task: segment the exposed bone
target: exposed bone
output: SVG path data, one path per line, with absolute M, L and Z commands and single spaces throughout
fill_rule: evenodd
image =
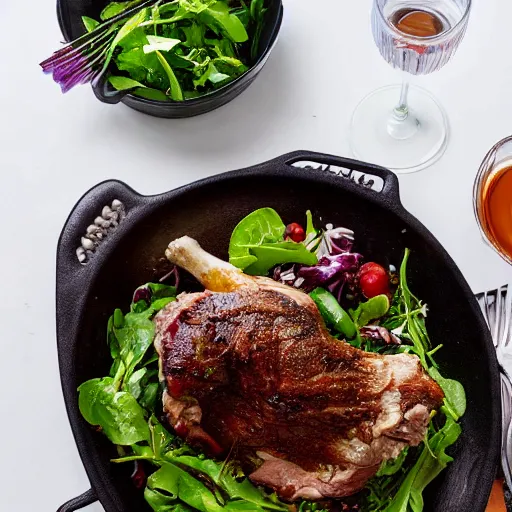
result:
M 229 263 L 219 259 L 208 253 L 201 248 L 197 241 L 187 236 L 185 236 L 170 243 L 165 253 L 170 262 L 184 269 L 190 273 L 207 289 L 214 292 L 226 292 L 233 291 L 241 287 L 250 287 L 257 288 L 254 279 L 246 275 L 239 269 Z

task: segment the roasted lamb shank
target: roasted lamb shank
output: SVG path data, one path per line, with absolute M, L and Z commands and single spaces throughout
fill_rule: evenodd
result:
M 170 423 L 179 435 L 217 456 L 234 452 L 251 467 L 250 480 L 271 487 L 285 500 L 343 497 L 359 491 L 376 472 L 383 460 L 396 457 L 406 445 L 418 445 L 425 436 L 431 410 L 440 406 L 444 396 L 441 389 L 423 370 L 417 356 L 406 354 L 382 356 L 358 350 L 330 335 L 314 303 L 307 294 L 267 278 L 247 276 L 235 267 L 208 254 L 192 238 L 184 237 L 171 243 L 166 252 L 167 258 L 196 277 L 207 289 L 200 293 L 182 294 L 156 317 L 155 345 L 160 359 L 161 380 L 165 380 L 164 409 Z

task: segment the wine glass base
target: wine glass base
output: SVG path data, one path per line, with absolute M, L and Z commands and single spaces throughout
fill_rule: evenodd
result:
M 356 158 L 386 167 L 398 174 L 411 173 L 421 170 L 435 163 L 445 152 L 449 136 L 448 118 L 443 108 L 429 92 L 419 87 L 411 86 L 409 90 L 409 115 L 408 124 L 413 120 L 417 123 L 417 130 L 410 130 L 411 135 L 405 138 L 391 135 L 389 123 L 392 118 L 393 109 L 397 104 L 400 97 L 401 85 L 393 85 L 381 88 L 371 93 L 360 102 L 353 115 L 350 130 L 350 146 Z

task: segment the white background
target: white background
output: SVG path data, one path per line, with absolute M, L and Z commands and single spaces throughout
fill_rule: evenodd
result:
M 97 102 L 87 85 L 62 96 L 57 85 L 41 73 L 37 64 L 57 48 L 61 37 L 56 21 L 54 0 L 0 0 L 1 105 L 0 122 L 0 300 L 1 322 L 0 393 L 1 416 L 0 511 L 54 511 L 64 501 L 88 489 L 89 485 L 74 444 L 66 416 L 59 383 L 54 323 L 55 250 L 59 232 L 74 203 L 89 187 L 106 178 L 119 178 L 145 194 L 159 193 L 206 176 L 257 163 L 291 150 L 308 149 L 348 156 L 347 129 L 351 113 L 361 98 L 374 89 L 400 79 L 379 55 L 371 37 L 369 25 L 370 0 L 286 0 L 284 24 L 278 45 L 256 83 L 234 102 L 213 113 L 190 120 L 163 120 L 144 116 L 122 105 L 110 106 Z M 493 143 L 512 133 L 512 83 L 510 29 L 512 6 L 511 0 L 476 0 L 467 35 L 455 59 L 436 75 L 419 79 L 419 83 L 432 91 L 445 106 L 452 126 L 452 136 L 446 154 L 433 168 L 400 178 L 402 203 L 434 233 L 452 255 L 475 291 L 499 286 L 512 277 L 512 270 L 481 241 L 472 213 L 472 185 L 480 162 Z M 97 504 L 88 510 L 97 512 L 103 509 Z

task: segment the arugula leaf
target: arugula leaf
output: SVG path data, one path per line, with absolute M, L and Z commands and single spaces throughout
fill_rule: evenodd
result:
M 90 33 L 100 25 L 100 22 L 91 18 L 86 16 L 82 16 L 82 21 L 86 30 Z
M 271 208 L 263 208 L 253 212 L 244 218 L 235 228 L 232 234 L 229 249 L 229 259 L 230 263 L 252 275 L 266 275 L 271 268 L 278 264 L 289 263 L 300 263 L 314 266 L 317 262 L 317 258 L 302 244 L 284 240 L 285 226 L 277 212 Z
M 395 475 L 399 471 L 401 470 L 405 460 L 408 454 L 408 447 L 405 447 L 396 459 L 391 459 L 383 461 L 376 475 L 378 477 Z
M 384 512 L 408 512 L 410 509 L 415 512 L 421 512 L 423 509 L 423 498 L 422 494 L 427 485 L 432 482 L 453 458 L 446 454 L 446 449 L 456 442 L 461 433 L 461 427 L 448 415 L 445 426 L 428 441 L 428 447 L 424 447 L 420 456 L 411 470 L 410 470 L 400 488 L 390 504 L 386 507 Z
M 83 416 L 90 424 L 101 427 L 106 436 L 115 444 L 129 446 L 141 441 L 149 441 L 149 428 L 144 416 L 144 411 L 130 393 L 117 391 L 114 379 L 106 377 L 102 379 L 93 379 L 82 384 L 79 388 L 79 408 Z

